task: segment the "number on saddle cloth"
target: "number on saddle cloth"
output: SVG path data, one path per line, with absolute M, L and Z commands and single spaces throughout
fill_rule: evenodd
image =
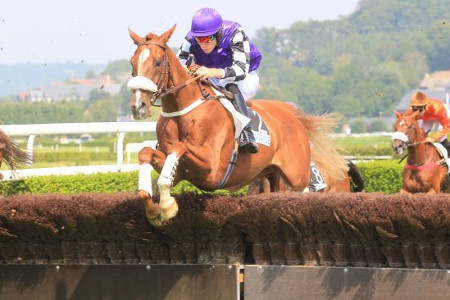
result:
M 317 192 L 322 190 L 326 188 L 328 186 L 327 185 L 320 171 L 314 163 L 315 162 L 311 162 L 310 165 L 310 171 L 311 173 L 310 178 L 310 182 L 309 191 L 312 192 Z
M 251 126 L 255 139 L 258 144 L 264 145 L 270 147 L 271 139 L 271 137 L 268 129 L 267 126 L 264 121 L 259 114 L 255 111 L 248 107 L 247 107 L 251 121 L 250 119 L 249 125 Z

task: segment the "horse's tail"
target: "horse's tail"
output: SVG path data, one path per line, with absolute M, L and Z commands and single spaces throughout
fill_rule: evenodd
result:
M 361 192 L 364 190 L 365 184 L 364 180 L 357 166 L 350 160 L 348 160 L 348 164 L 349 168 L 348 175 L 350 176 L 351 182 L 351 188 L 353 192 Z
M 11 170 L 15 170 L 19 168 L 24 166 L 24 165 L 32 162 L 32 160 L 27 153 L 20 149 L 16 143 L 4 132 L 0 130 L 0 143 L 3 146 L 1 150 L 3 154 L 3 159 L 7 164 Z
M 319 170 L 329 176 L 339 180 L 346 180 L 349 169 L 348 161 L 338 152 L 338 150 L 343 151 L 340 147 L 337 146 L 329 135 L 331 134 L 336 127 L 341 117 L 338 113 L 333 113 L 320 116 L 309 115 L 297 108 L 296 113 L 297 118 L 302 122 L 306 129 L 311 146 L 311 160 L 318 166 Z

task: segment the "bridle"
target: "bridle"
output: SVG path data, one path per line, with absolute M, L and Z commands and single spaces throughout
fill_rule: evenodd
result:
M 405 144 L 407 148 L 413 148 L 421 144 L 424 144 L 428 142 L 425 140 L 417 142 L 410 142 L 407 134 L 412 130 L 415 132 L 416 130 L 414 125 L 407 125 L 407 129 L 405 133 L 401 131 L 397 131 L 393 134 L 392 139 L 393 140 L 397 139 L 401 141 Z M 405 164 L 405 168 L 410 170 L 421 171 L 419 170 L 424 170 L 435 167 L 435 166 L 439 165 L 439 161 L 438 163 L 434 162 L 431 162 L 426 164 L 420 165 L 411 165 L 408 163 Z M 408 155 L 409 154 L 405 154 L 399 161 L 398 163 L 401 163 Z
M 144 42 L 137 45 L 138 48 L 142 46 L 149 46 L 154 45 L 160 47 L 163 51 L 164 55 L 162 65 L 162 67 L 157 84 L 156 84 L 145 76 L 139 75 L 131 78 L 128 83 L 128 90 L 138 89 L 145 90 L 153 93 L 150 99 L 150 104 L 155 105 L 156 98 L 157 99 L 174 93 L 180 89 L 196 81 L 200 82 L 201 76 L 197 76 L 190 79 L 178 85 L 173 85 L 169 88 L 170 68 L 170 64 L 167 53 L 166 45 L 158 43 L 152 42 Z
M 415 126 L 413 125 L 408 125 L 406 132 L 400 131 L 397 130 L 392 137 L 392 141 L 396 139 L 401 141 L 405 143 L 408 148 L 410 147 L 414 147 L 424 143 L 427 143 L 426 140 L 417 142 L 410 142 L 408 135 L 408 134 L 412 129 L 415 133 Z
M 153 93 L 150 99 L 152 106 L 156 99 L 162 96 L 166 90 L 166 86 L 168 85 L 170 68 L 169 66 L 169 62 L 166 51 L 166 46 L 158 43 L 152 42 L 146 41 L 148 42 L 139 43 L 136 47 L 149 46 L 154 45 L 160 47 L 163 51 L 164 54 L 161 71 L 159 75 L 158 81 L 156 84 L 150 79 L 145 76 L 139 75 L 132 77 L 129 81 L 127 86 L 129 90 L 142 90 L 147 91 Z

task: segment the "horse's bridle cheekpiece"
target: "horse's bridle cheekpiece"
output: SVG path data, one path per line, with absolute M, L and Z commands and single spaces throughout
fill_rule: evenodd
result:
M 166 46 L 158 43 L 150 42 L 146 42 L 138 44 L 138 48 L 142 46 L 148 46 L 155 45 L 163 49 L 164 55 L 163 62 L 163 66 L 157 84 L 156 84 L 150 79 L 144 76 L 139 75 L 131 78 L 128 82 L 127 87 L 130 91 L 132 90 L 139 89 L 147 91 L 154 93 L 153 94 L 150 100 L 151 104 L 154 105 L 155 101 L 162 96 L 166 94 L 169 77 L 170 68 L 169 67 L 169 62 L 166 51 Z

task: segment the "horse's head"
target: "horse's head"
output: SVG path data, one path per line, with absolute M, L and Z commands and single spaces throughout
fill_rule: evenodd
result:
M 150 107 L 153 103 L 167 88 L 169 84 L 170 70 L 170 65 L 167 51 L 172 51 L 167 47 L 167 42 L 176 28 L 175 24 L 171 29 L 159 36 L 152 33 L 147 34 L 144 38 L 129 29 L 129 34 L 137 48 L 131 59 L 132 71 L 132 77 L 128 83 L 128 88 L 132 93 L 130 104 L 131 111 L 135 119 L 144 119 L 150 116 Z
M 394 110 L 397 119 L 394 125 L 394 133 L 392 137 L 392 144 L 395 154 L 402 154 L 408 147 L 425 139 L 423 132 L 419 126 L 416 120 L 416 115 L 420 112 L 407 111 L 403 113 L 399 113 L 398 111 Z

